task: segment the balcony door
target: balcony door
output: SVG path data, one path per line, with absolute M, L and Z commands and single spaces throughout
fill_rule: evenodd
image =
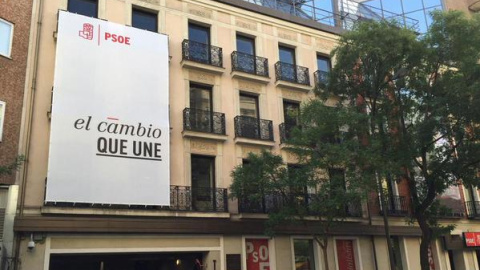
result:
M 255 42 L 253 38 L 248 37 L 240 35 L 237 35 L 236 42 L 237 40 L 237 50 L 238 54 L 237 63 L 238 67 L 243 71 L 248 73 L 255 74 Z
M 240 94 L 240 115 L 243 116 L 242 119 L 241 126 L 242 134 L 244 137 L 256 139 L 256 138 L 260 138 L 260 129 L 259 116 L 258 97 L 253 95 L 244 94 Z
M 299 103 L 285 100 L 283 102 L 284 113 L 285 133 L 286 138 L 289 139 L 291 134 L 291 130 L 296 126 L 298 125 L 299 121 L 300 108 L 300 104 Z
M 190 84 L 190 108 L 189 121 L 190 127 L 194 130 L 205 132 L 212 132 L 213 128 L 212 109 L 212 88 L 208 86 L 194 84 Z
M 191 23 L 190 22 L 188 26 L 189 42 L 189 49 L 190 59 L 199 62 L 209 64 L 210 62 L 210 29 L 207 27 Z
M 280 70 L 282 77 L 283 78 L 289 81 L 296 82 L 297 80 L 295 56 L 295 49 L 283 46 L 279 46 L 279 57 L 281 64 L 282 62 Z
M 193 210 L 198 211 L 215 211 L 216 207 L 215 169 L 215 158 L 206 156 L 192 155 L 191 158 L 191 178 L 192 196 L 192 206 Z

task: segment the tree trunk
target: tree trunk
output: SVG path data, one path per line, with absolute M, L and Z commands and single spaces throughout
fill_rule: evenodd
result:
M 433 237 L 432 232 L 432 230 L 428 224 L 424 215 L 417 215 L 416 218 L 418 223 L 419 223 L 422 233 L 420 248 L 420 260 L 421 270 L 430 270 L 429 258 L 428 255 L 429 247 Z
M 328 238 L 326 235 L 321 237 L 315 237 L 315 239 L 320 246 L 322 250 L 324 266 L 323 270 L 329 270 L 328 257 L 327 249 L 328 247 Z
M 322 246 L 323 259 L 324 263 L 324 268 L 325 270 L 329 270 L 328 257 L 327 249 L 327 245 L 325 245 L 325 247 Z

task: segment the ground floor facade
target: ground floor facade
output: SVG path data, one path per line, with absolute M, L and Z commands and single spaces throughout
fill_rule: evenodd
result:
M 201 270 L 264 270 L 269 269 L 288 270 L 292 269 L 303 270 L 323 270 L 325 257 L 320 246 L 310 235 L 304 234 L 277 235 L 270 238 L 260 233 L 246 234 L 210 234 L 200 233 L 205 227 L 198 223 L 199 232 L 186 234 L 160 233 L 79 233 L 32 232 L 20 232 L 19 250 L 20 270 L 74 270 L 78 269 L 87 270 Z M 341 270 L 355 270 L 388 269 L 388 251 L 385 237 L 378 235 L 364 235 L 360 230 L 357 237 L 354 232 L 330 237 L 327 249 L 327 258 L 330 269 Z M 480 253 L 476 249 L 459 246 L 455 237 L 437 239 L 431 246 L 431 269 L 440 270 L 479 270 Z M 419 269 L 419 248 L 420 240 L 418 236 L 394 235 L 392 239 L 398 269 L 413 270 Z M 33 248 L 31 242 L 35 243 Z M 138 227 L 142 227 L 140 222 Z

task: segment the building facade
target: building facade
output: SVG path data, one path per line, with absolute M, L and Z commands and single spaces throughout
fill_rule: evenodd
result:
M 309 226 L 283 225 L 275 237 L 264 236 L 264 226 L 268 205 L 256 207 L 227 198 L 232 169 L 242 163 L 249 153 L 260 153 L 263 149 L 281 154 L 288 165 L 295 166 L 299 161 L 285 150 L 283 142 L 293 121 L 290 112 L 298 110 L 301 102 L 311 97 L 313 88 L 319 83 L 332 65 L 329 55 L 340 35 L 359 17 L 338 15 L 348 10 L 358 15 L 366 6 L 345 5 L 348 1 L 332 2 L 329 22 L 314 19 L 320 11 L 310 12 L 281 1 L 269 1 L 195 0 L 46 0 L 33 2 L 32 33 L 30 40 L 25 91 L 26 100 L 23 120 L 22 141 L 28 161 L 19 178 L 21 189 L 15 226 L 18 269 L 207 269 L 211 270 L 292 269 L 324 269 L 319 245 L 310 237 L 316 222 L 308 222 Z M 67 20 L 59 21 L 61 17 L 89 21 L 73 35 L 80 40 L 106 41 L 108 35 L 96 38 L 93 26 L 114 23 L 108 27 L 119 30 L 114 42 L 112 33 L 108 41 L 130 45 L 126 35 L 133 28 L 141 29 L 149 36 L 159 33 L 168 36 L 168 86 L 169 128 L 169 173 L 167 178 L 170 206 L 129 203 L 53 200 L 50 193 L 55 185 L 51 163 L 55 121 L 63 116 L 55 111 L 60 102 L 60 88 L 55 83 L 64 70 L 75 70 L 78 63 L 69 63 L 59 58 L 90 53 L 81 49 L 59 53 L 58 49 Z M 376 201 L 368 210 L 365 203 L 342 224 L 333 230 L 328 250 L 330 269 L 388 269 L 388 255 L 381 212 L 388 211 L 398 269 L 419 269 L 419 229 L 405 224 L 405 216 L 408 212 L 408 192 L 405 184 L 393 182 L 389 186 L 389 204 L 383 211 Z M 436 241 L 431 248 L 433 269 L 479 269 L 477 249 L 465 247 L 463 233 L 480 231 L 480 226 L 472 218 L 477 216 L 475 208 L 468 208 L 465 201 L 478 201 L 478 191 L 461 188 L 451 191 L 459 206 L 443 221 L 458 224 L 452 235 Z M 82 73 L 86 81 L 101 84 L 103 79 L 95 76 L 97 66 L 91 66 L 92 71 Z M 74 127 L 88 126 L 89 118 L 75 120 Z M 92 107 L 89 100 L 79 99 L 75 107 Z M 112 77 L 131 76 L 114 67 Z M 131 77 L 143 74 L 141 66 Z M 135 173 L 125 178 L 133 181 L 137 177 Z M 91 100 L 105 98 L 91 95 Z M 135 108 L 139 104 L 124 104 Z M 63 146 L 69 148 L 68 139 Z M 108 100 L 100 104 L 109 105 Z
M 0 167 L 11 167 L 16 161 L 20 154 L 19 150 L 21 133 L 24 98 L 24 90 L 29 42 L 31 13 L 32 7 L 30 1 L 3 1 L 0 5 L 0 123 Z M 14 168 L 8 173 L 0 173 L 0 268 L 8 266 L 12 263 L 14 237 L 13 232 L 13 224 L 17 203 L 18 187 L 17 172 Z

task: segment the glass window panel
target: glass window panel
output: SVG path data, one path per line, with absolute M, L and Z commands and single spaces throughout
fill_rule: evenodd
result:
M 440 9 L 443 9 L 442 5 L 442 1 L 440 0 L 423 0 L 424 6 L 426 9 L 436 6 Z
M 387 1 L 383 1 L 383 7 L 386 11 L 397 14 L 401 14 L 403 13 L 402 9 L 401 0 L 389 0 Z M 387 17 L 391 17 L 392 15 L 391 13 L 390 16 L 387 12 L 385 15 Z
M 279 46 L 279 57 L 281 62 L 290 64 L 295 65 L 295 50 L 292 48 L 285 47 L 283 46 Z
M 295 265 L 295 269 L 298 270 L 315 270 L 315 261 L 313 244 L 313 240 L 309 239 L 294 239 L 294 245 Z
M 190 108 L 202 110 L 207 111 L 211 111 L 212 107 L 212 93 L 210 88 L 198 86 L 196 85 L 191 85 L 190 90 Z
M 258 101 L 257 97 L 253 96 L 245 95 L 240 95 L 240 115 L 252 117 L 259 118 L 258 105 Z
M 403 0 L 403 4 L 404 12 L 406 13 L 414 11 L 421 10 L 423 9 L 423 5 L 421 0 Z
M 247 37 L 239 35 L 237 35 L 237 51 L 243 53 L 251 55 L 255 55 L 255 46 L 254 39 Z
M 288 125 L 297 125 L 299 118 L 298 120 L 300 109 L 300 105 L 297 103 L 288 101 L 284 101 L 283 103 L 284 107 L 284 115 L 285 123 Z
M 141 29 L 148 30 L 153 32 L 157 32 L 157 14 L 136 9 L 132 9 L 132 26 Z
M 328 57 L 318 56 L 317 57 L 317 66 L 318 70 L 326 72 L 329 72 L 331 67 L 330 60 Z
M 314 0 L 314 4 L 315 8 L 318 8 L 326 11 L 333 12 L 333 1 L 331 0 Z
M 209 28 L 193 24 L 189 24 L 189 40 L 205 44 L 210 44 L 210 37 Z
M 10 57 L 11 53 L 11 45 L 12 41 L 13 25 L 7 22 L 0 19 L 0 54 L 5 56 Z
M 98 9 L 98 1 L 96 0 L 69 0 L 68 3 L 68 8 L 67 8 L 69 12 L 75 13 L 91 17 L 97 17 Z

